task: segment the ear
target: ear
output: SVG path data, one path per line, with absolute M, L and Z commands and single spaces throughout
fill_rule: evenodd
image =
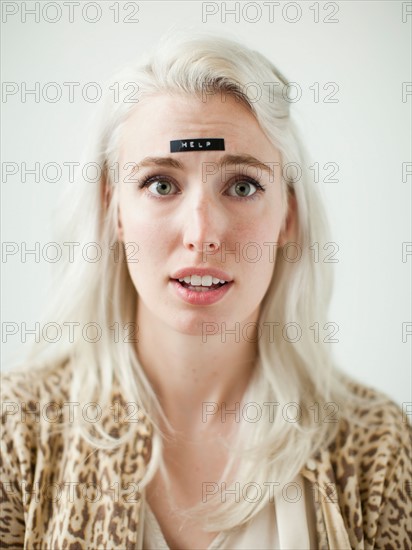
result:
M 290 188 L 288 188 L 287 196 L 288 200 L 288 209 L 283 225 L 279 234 L 278 242 L 278 246 L 281 247 L 285 246 L 289 242 L 297 242 L 297 233 L 298 219 L 297 202 L 294 190 Z
M 117 212 L 117 218 L 118 222 L 117 227 L 118 240 L 121 242 L 125 241 L 124 240 L 124 236 L 123 227 L 120 215 L 120 207 L 118 207 Z
M 110 187 L 110 186 L 107 182 L 103 182 L 102 185 L 102 200 L 103 208 L 105 212 L 107 211 L 111 200 L 112 194 Z
M 112 199 L 113 193 L 111 186 L 105 181 L 103 181 L 101 191 L 102 197 L 102 201 L 104 213 L 106 213 L 108 209 Z M 117 232 L 119 241 L 123 241 L 123 228 L 120 216 L 120 209 L 118 206 L 117 215 Z

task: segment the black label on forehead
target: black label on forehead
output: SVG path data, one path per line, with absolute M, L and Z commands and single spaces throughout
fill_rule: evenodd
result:
M 202 151 L 215 150 L 225 150 L 224 143 L 224 139 L 216 138 L 189 138 L 191 139 L 176 140 L 170 141 L 170 152 Z

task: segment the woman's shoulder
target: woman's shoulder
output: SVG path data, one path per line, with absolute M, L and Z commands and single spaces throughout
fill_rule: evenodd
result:
M 67 400 L 70 372 L 68 363 L 64 363 L 50 367 L 38 367 L 28 364 L 1 374 L 1 421 L 2 427 L 0 445 L 3 459 L 0 463 L 0 469 L 2 476 L 6 483 L 31 482 L 39 450 L 43 448 L 56 423 L 56 411 L 62 410 L 61 404 Z
M 359 547 L 365 543 L 373 547 L 385 548 L 397 541 L 400 548 L 407 539 L 408 527 L 412 514 L 410 483 L 412 476 L 411 441 L 412 429 L 407 417 L 407 411 L 402 408 L 383 392 L 353 380 L 342 378 L 346 400 L 339 409 L 339 415 L 337 427 L 333 440 L 318 453 L 313 469 L 317 471 L 317 482 L 324 491 L 326 502 L 336 504 L 344 519 L 351 541 L 351 547 Z
M 62 403 L 68 401 L 70 380 L 71 378 L 70 365 L 66 362 L 57 365 L 39 367 L 28 364 L 2 373 L 0 377 L 1 422 L 2 426 L 1 442 L 3 449 L 9 456 L 15 454 L 21 458 L 29 452 L 34 452 L 39 440 L 39 434 L 45 424 L 49 431 L 55 422 L 56 410 L 62 410 Z
M 61 363 L 50 366 L 40 366 L 26 364 L 0 374 L 1 383 L 0 394 L 3 405 L 2 412 L 8 407 L 7 403 L 22 403 L 27 406 L 47 400 L 51 402 L 58 402 L 62 399 L 68 399 L 71 376 L 71 366 L 69 361 L 62 361 Z
M 348 379 L 346 385 L 350 402 L 344 405 L 341 417 L 343 421 L 342 425 L 341 434 L 347 434 L 352 433 L 356 441 L 360 444 L 360 437 L 366 438 L 371 443 L 384 440 L 391 446 L 396 446 L 408 440 L 411 436 L 412 430 L 408 416 L 408 410 L 401 407 L 390 397 L 382 391 L 360 382 Z
M 29 368 L 25 366 L 1 374 L 1 386 L 0 397 L 2 409 L 2 441 L 11 446 L 10 441 L 25 443 L 25 447 L 34 447 L 36 441 L 57 441 L 55 436 L 58 432 L 61 437 L 76 437 L 80 434 L 76 430 L 81 424 L 91 430 L 98 422 L 111 437 L 119 438 L 133 430 L 129 429 L 134 426 L 136 434 L 145 438 L 151 435 L 151 423 L 143 408 L 136 402 L 127 402 L 118 380 L 114 379 L 111 385 L 109 395 L 104 396 L 94 393 L 87 400 L 79 394 L 79 385 L 75 375 L 76 366 L 72 360 L 68 359 L 48 366 Z M 73 382 L 77 383 L 74 390 L 72 386 Z
M 408 419 L 407 410 L 403 410 L 393 399 L 381 391 L 359 382 L 347 379 L 345 383 L 348 390 L 347 401 L 339 412 L 338 427 L 335 437 L 328 447 L 327 452 L 329 461 L 338 478 L 344 488 L 350 478 L 356 478 L 362 486 L 370 485 L 378 481 L 407 479 L 407 475 L 412 475 L 411 441 L 412 435 L 412 428 Z

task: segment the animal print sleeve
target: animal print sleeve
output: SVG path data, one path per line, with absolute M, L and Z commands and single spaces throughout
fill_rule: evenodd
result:
M 1 501 L 0 518 L 0 530 L 1 548 L 15 549 L 24 547 L 25 533 L 25 514 L 23 498 L 23 487 L 30 491 L 30 451 L 32 444 L 29 424 L 22 421 L 20 411 L 21 400 L 14 391 L 12 382 L 8 375 L 3 375 L 1 382 L 1 399 L 2 413 L 1 417 L 0 494 Z
M 7 452 L 8 445 L 2 442 L 0 465 L 0 495 L 1 503 L 0 518 L 1 548 L 7 548 L 12 549 L 24 547 L 25 530 L 24 511 L 21 495 L 19 477 L 13 466 L 5 456 Z
M 408 424 L 402 428 L 403 442 L 394 455 L 393 467 L 388 463 L 381 466 L 386 467 L 388 471 L 388 475 L 385 480 L 383 496 L 379 513 L 378 525 L 374 548 L 380 549 L 393 548 L 402 548 L 402 550 L 407 550 L 412 548 L 412 459 L 411 455 L 412 429 Z

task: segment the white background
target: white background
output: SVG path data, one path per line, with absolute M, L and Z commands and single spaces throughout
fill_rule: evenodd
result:
M 39 2 L 40 23 L 29 13 L 23 21 L 23 8 L 34 9 L 34 2 L 3 2 L 2 82 L 15 82 L 19 87 L 19 94 L 2 98 L 2 160 L 32 166 L 36 163 L 78 161 L 83 144 L 86 125 L 96 107 L 83 99 L 80 90 L 86 82 L 94 81 L 103 84 L 120 65 L 137 60 L 141 51 L 150 48 L 170 26 L 219 30 L 266 54 L 289 80 L 298 83 L 302 91 L 302 98 L 291 106 L 313 158 L 322 167 L 327 161 L 339 164 L 338 183 L 319 182 L 333 230 L 333 239 L 339 246 L 335 292 L 329 319 L 339 325 L 339 343 L 332 344 L 339 364 L 358 379 L 384 391 L 399 403 L 411 402 L 410 341 L 402 342 L 402 323 L 411 323 L 410 279 L 412 258 L 402 261 L 402 243 L 410 241 L 410 196 L 411 176 L 402 182 L 402 163 L 410 162 L 410 120 L 412 97 L 402 102 L 402 83 L 412 81 L 410 52 L 412 15 L 402 21 L 403 2 L 394 1 L 320 2 L 299 2 L 301 17 L 297 20 L 296 2 L 274 3 L 274 22 L 270 21 L 269 7 L 262 2 L 106 2 L 100 2 L 101 20 L 93 24 L 85 20 L 79 7 L 74 6 L 74 22 L 69 22 L 69 8 L 60 3 L 62 19 L 55 23 L 45 21 L 56 17 L 56 3 L 50 3 L 43 17 L 45 2 Z M 20 174 L 2 180 L 2 240 L 33 248 L 37 240 L 43 245 L 53 239 L 49 220 L 64 181 L 36 183 L 30 174 L 24 184 Z M 46 301 L 50 266 L 46 261 L 36 263 L 32 254 L 24 264 L 19 254 L 3 259 L 2 323 L 15 322 L 33 327 Z M 59 82 L 64 92 L 60 102 L 35 101 L 31 95 L 22 103 L 20 90 L 24 81 L 32 89 L 36 80 L 42 87 L 48 82 Z M 19 334 L 3 343 L 2 364 L 7 370 L 22 351 Z M 324 103 L 325 91 L 322 86 L 333 81 L 339 86 L 338 103 Z M 74 102 L 70 103 L 63 82 L 81 82 L 76 89 Z M 308 88 L 316 82 L 320 84 L 320 102 L 314 102 L 314 92 Z M 239 22 L 229 13 L 224 17 L 225 8 L 238 10 Z M 336 24 L 322 21 L 335 9 Z M 18 13 L 6 16 L 5 5 L 17 7 Z M 97 10 L 90 5 L 85 16 L 93 20 Z M 136 9 L 135 22 L 125 23 L 124 18 Z M 318 5 L 320 22 L 313 22 Z M 206 17 L 205 9 L 218 12 Z M 113 22 L 118 8 L 120 22 Z

